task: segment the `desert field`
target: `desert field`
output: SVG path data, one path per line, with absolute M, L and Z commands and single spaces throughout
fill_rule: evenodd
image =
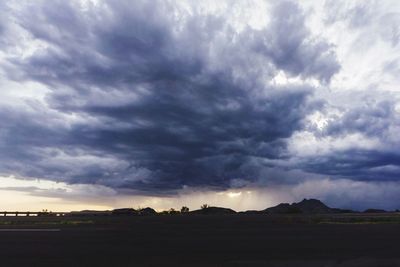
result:
M 234 215 L 196 215 L 116 216 L 60 217 L 0 217 L 0 244 L 1 266 L 312 266 L 400 266 L 400 216 L 396 214 L 383 214 L 317 215 L 253 215 L 238 214 Z

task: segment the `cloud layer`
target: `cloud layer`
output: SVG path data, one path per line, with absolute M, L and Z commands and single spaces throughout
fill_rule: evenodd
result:
M 7 1 L 0 22 L 0 64 L 3 101 L 0 101 L 0 172 L 6 175 L 41 178 L 69 183 L 100 184 L 119 190 L 132 190 L 140 194 L 155 195 L 173 194 L 184 188 L 228 189 L 234 187 L 300 183 L 314 176 L 373 181 L 398 180 L 400 172 L 399 144 L 395 134 L 399 127 L 399 95 L 392 87 L 399 69 L 393 58 L 381 60 L 382 74 L 376 73 L 355 88 L 347 76 L 355 72 L 345 56 L 366 40 L 370 29 L 378 26 L 381 43 L 362 48 L 376 51 L 375 45 L 386 46 L 399 58 L 398 21 L 394 15 L 386 19 L 392 28 L 392 35 L 376 23 L 388 13 L 384 6 L 373 15 L 365 3 L 348 7 L 328 1 L 322 5 L 299 4 L 291 1 L 236 3 L 227 2 L 202 4 L 182 1 L 121 1 L 38 1 L 34 3 Z M 262 9 L 256 22 L 249 19 L 256 8 Z M 359 69 L 358 75 L 367 75 L 370 69 Z M 337 30 L 345 25 L 347 36 Z M 323 23 L 326 28 L 318 28 L 315 21 Z M 349 36 L 359 36 L 358 41 L 352 41 Z

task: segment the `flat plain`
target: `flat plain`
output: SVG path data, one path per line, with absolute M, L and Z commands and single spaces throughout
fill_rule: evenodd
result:
M 262 215 L 258 214 L 212 215 L 167 215 L 145 216 L 23 217 L 0 217 L 0 246 L 1 266 L 192 266 L 297 266 L 321 266 L 328 267 L 377 266 L 390 267 L 400 266 L 400 215 L 396 213 L 384 214 L 304 215 Z

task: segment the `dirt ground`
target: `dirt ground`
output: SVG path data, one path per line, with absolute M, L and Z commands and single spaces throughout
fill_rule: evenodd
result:
M 1 266 L 169 266 L 228 266 L 325 267 L 338 267 L 368 266 L 393 267 L 400 266 L 400 224 L 395 220 L 352 220 L 343 222 L 335 219 L 317 220 L 313 217 L 291 216 L 274 217 L 262 215 L 188 216 L 167 216 L 129 217 L 70 217 L 44 218 L 36 217 L 22 218 L 0 217 L 0 246 Z

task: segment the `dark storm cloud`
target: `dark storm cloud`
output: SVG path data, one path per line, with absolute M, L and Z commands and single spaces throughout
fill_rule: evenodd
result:
M 318 173 L 328 175 L 331 177 L 344 177 L 352 179 L 370 181 L 397 181 L 400 176 L 400 155 L 397 148 L 397 134 L 400 124 L 395 98 L 389 100 L 390 96 L 370 97 L 353 96 L 362 100 L 361 103 L 356 103 L 350 108 L 344 110 L 341 116 L 337 115 L 322 131 L 315 132 L 319 138 L 336 138 L 341 141 L 341 147 L 331 149 L 326 153 L 317 157 L 308 157 L 302 161 L 299 168 L 314 173 Z M 358 138 L 347 140 L 345 139 L 350 136 L 358 136 Z M 387 100 L 378 100 L 382 98 Z
M 186 185 L 225 188 L 239 181 L 251 181 L 267 177 L 259 177 L 262 169 L 274 167 L 258 159 L 287 159 L 286 141 L 294 132 L 303 128 L 305 116 L 317 108 L 319 103 L 310 99 L 314 89 L 308 85 L 276 86 L 269 82 L 281 70 L 293 76 L 318 79 L 322 83 L 328 82 L 339 69 L 332 47 L 322 39 L 312 36 L 305 26 L 305 15 L 296 4 L 284 1 L 274 4 L 271 12 L 272 20 L 266 29 L 258 30 L 247 28 L 241 32 L 236 32 L 223 16 L 201 14 L 195 10 L 190 14 L 169 2 L 125 1 L 110 1 L 85 9 L 77 2 L 53 1 L 33 5 L 14 14 L 18 24 L 34 38 L 47 44 L 26 58 L 11 57 L 7 59 L 12 65 L 12 79 L 20 81 L 33 80 L 47 85 L 51 91 L 45 100 L 49 110 L 41 110 L 42 102 L 24 111 L 3 108 L 1 115 L 2 133 L 1 172 L 25 176 L 32 176 L 75 183 L 95 183 L 120 188 L 129 188 L 152 193 L 170 192 Z
M 398 115 L 395 109 L 396 101 L 387 100 L 371 103 L 365 103 L 364 105 L 357 107 L 353 107 L 344 113 L 344 115 L 331 122 L 324 130 L 324 134 L 330 136 L 351 134 L 352 133 L 361 133 L 367 136 L 375 137 L 376 136 L 382 136 L 394 123 L 398 122 Z
M 357 149 L 347 149 L 343 151 L 335 151 L 327 155 L 318 158 L 310 159 L 304 164 L 303 169 L 311 172 L 325 174 L 334 177 L 347 177 L 352 179 L 369 181 L 397 181 L 400 174 L 400 154 L 396 151 L 383 151 L 359 148 Z
M 310 35 L 309 29 L 305 25 L 305 15 L 299 7 L 291 2 L 282 1 L 274 7 L 270 24 L 270 28 L 268 33 L 262 41 L 260 45 L 260 50 L 271 58 L 276 66 L 294 75 L 300 75 L 306 78 L 314 77 L 323 82 L 329 82 L 332 76 L 341 69 L 336 59 L 331 45 L 325 42 L 322 42 Z

